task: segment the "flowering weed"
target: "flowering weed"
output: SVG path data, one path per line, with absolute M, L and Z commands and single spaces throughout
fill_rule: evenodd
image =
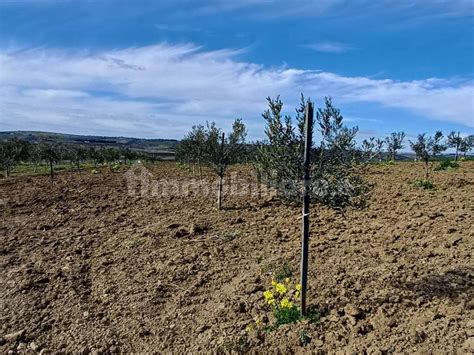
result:
M 286 278 L 280 282 L 273 280 L 269 289 L 268 289 L 263 292 L 263 298 L 265 302 L 265 308 L 271 312 L 270 317 L 272 320 L 271 324 L 262 324 L 261 319 L 267 319 L 269 317 L 255 318 L 253 322 L 247 326 L 247 331 L 250 332 L 254 331 L 258 332 L 274 330 L 285 324 L 290 324 L 295 323 L 303 319 L 300 312 L 300 309 L 297 305 L 300 299 L 301 285 L 292 283 L 290 278 Z M 316 319 L 312 313 L 312 317 L 307 317 L 312 321 Z

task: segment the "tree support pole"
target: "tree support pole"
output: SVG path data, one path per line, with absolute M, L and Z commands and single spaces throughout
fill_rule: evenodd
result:
M 223 177 L 224 173 L 222 164 L 223 164 L 222 160 L 220 163 L 220 171 L 218 185 L 217 207 L 218 210 L 221 210 L 222 206 L 222 199 L 223 181 Z M 222 133 L 221 140 L 221 159 L 223 154 L 225 141 L 225 133 Z
M 310 200 L 310 187 L 311 183 L 310 174 L 310 161 L 312 141 L 313 111 L 313 104 L 308 101 L 305 112 L 305 139 L 304 162 L 304 169 L 303 211 L 302 234 L 301 265 L 301 315 L 305 316 L 307 307 L 306 303 L 307 289 L 308 262 L 309 246 L 309 222 Z

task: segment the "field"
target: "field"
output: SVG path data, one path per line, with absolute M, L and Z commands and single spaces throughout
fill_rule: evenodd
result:
M 270 197 L 227 195 L 224 202 L 225 210 L 219 212 L 214 209 L 214 195 L 168 196 L 129 196 L 125 172 L 111 172 L 104 167 L 95 175 L 89 171 L 60 173 L 52 188 L 48 176 L 20 176 L 0 181 L 0 238 L 0 296 L 1 300 L 0 353 L 17 350 L 80 352 L 175 352 L 248 351 L 289 353 L 334 351 L 378 353 L 463 352 L 474 351 L 474 313 L 473 262 L 474 162 L 462 162 L 459 170 L 433 173 L 434 190 L 417 189 L 410 182 L 424 174 L 422 165 L 411 163 L 371 166 L 366 176 L 375 186 L 369 207 L 361 211 L 349 210 L 342 214 L 317 206 L 312 206 L 310 251 L 309 302 L 320 311 L 319 321 L 286 325 L 262 335 L 245 331 L 252 318 L 266 314 L 262 293 L 278 275 L 298 277 L 300 242 L 300 207 L 287 207 Z M 155 180 L 185 181 L 191 177 L 189 172 L 170 163 L 161 163 L 148 167 Z M 250 169 L 238 166 L 239 173 L 251 181 Z

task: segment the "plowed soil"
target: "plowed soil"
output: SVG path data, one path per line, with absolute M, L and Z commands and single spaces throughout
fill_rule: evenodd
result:
M 284 206 L 275 199 L 233 195 L 225 197 L 225 209 L 219 212 L 214 209 L 214 196 L 195 195 L 162 197 L 129 196 L 124 172 L 111 172 L 104 168 L 96 175 L 88 171 L 59 174 L 53 187 L 46 176 L 22 177 L 0 181 L 1 244 L 0 249 L 0 352 L 149 352 L 221 352 L 241 351 L 295 353 L 343 351 L 347 352 L 390 353 L 450 352 L 467 353 L 474 351 L 473 227 L 474 201 L 474 162 L 463 162 L 457 171 L 432 173 L 436 190 L 425 190 L 414 187 L 409 183 L 423 174 L 423 166 L 411 163 L 371 167 L 366 178 L 376 184 L 369 207 L 364 210 L 350 210 L 342 214 L 317 206 L 312 206 L 308 302 L 322 313 L 319 322 L 288 325 L 259 336 L 244 330 L 253 318 L 266 313 L 262 296 L 278 269 L 286 263 L 297 278 L 300 253 L 300 208 Z M 155 179 L 187 180 L 191 174 L 168 162 L 148 167 Z M 249 169 L 239 168 L 240 174 L 251 179 Z

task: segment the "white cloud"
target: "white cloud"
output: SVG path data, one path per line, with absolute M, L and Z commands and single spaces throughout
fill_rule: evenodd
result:
M 315 43 L 312 43 L 303 45 L 303 47 L 314 50 L 319 52 L 328 53 L 344 53 L 353 50 L 354 48 L 344 43 L 336 42 L 319 42 Z
M 405 1 L 383 0 L 360 0 L 356 1 L 350 0 L 295 0 L 290 2 L 283 0 L 237 0 L 233 1 L 221 0 L 205 0 L 195 4 L 194 11 L 200 15 L 211 15 L 237 12 L 241 14 L 257 18 L 270 19 L 286 17 L 292 17 L 299 18 L 304 17 L 311 18 L 332 17 L 336 16 L 351 19 L 365 19 L 371 16 L 383 17 L 387 21 L 403 22 L 404 26 L 412 24 L 419 24 L 427 21 L 445 18 L 473 17 L 474 4 L 472 0 L 417 0 Z
M 3 129 L 36 129 L 83 133 L 114 134 L 150 137 L 180 137 L 195 123 L 215 120 L 228 129 L 233 118 L 242 117 L 259 132 L 251 132 L 253 137 L 261 137 L 262 120 L 258 118 L 265 107 L 265 97 L 280 94 L 291 109 L 297 103 L 300 91 L 318 99 L 329 94 L 338 103 L 370 102 L 389 107 L 401 108 L 427 118 L 474 127 L 474 85 L 472 80 L 430 78 L 416 81 L 377 80 L 365 77 L 348 77 L 328 72 L 290 68 L 272 68 L 237 60 L 238 50 L 206 51 L 192 44 L 178 45 L 161 45 L 94 52 L 75 52 L 47 49 L 36 49 L 3 52 L 0 56 L 0 117 Z

